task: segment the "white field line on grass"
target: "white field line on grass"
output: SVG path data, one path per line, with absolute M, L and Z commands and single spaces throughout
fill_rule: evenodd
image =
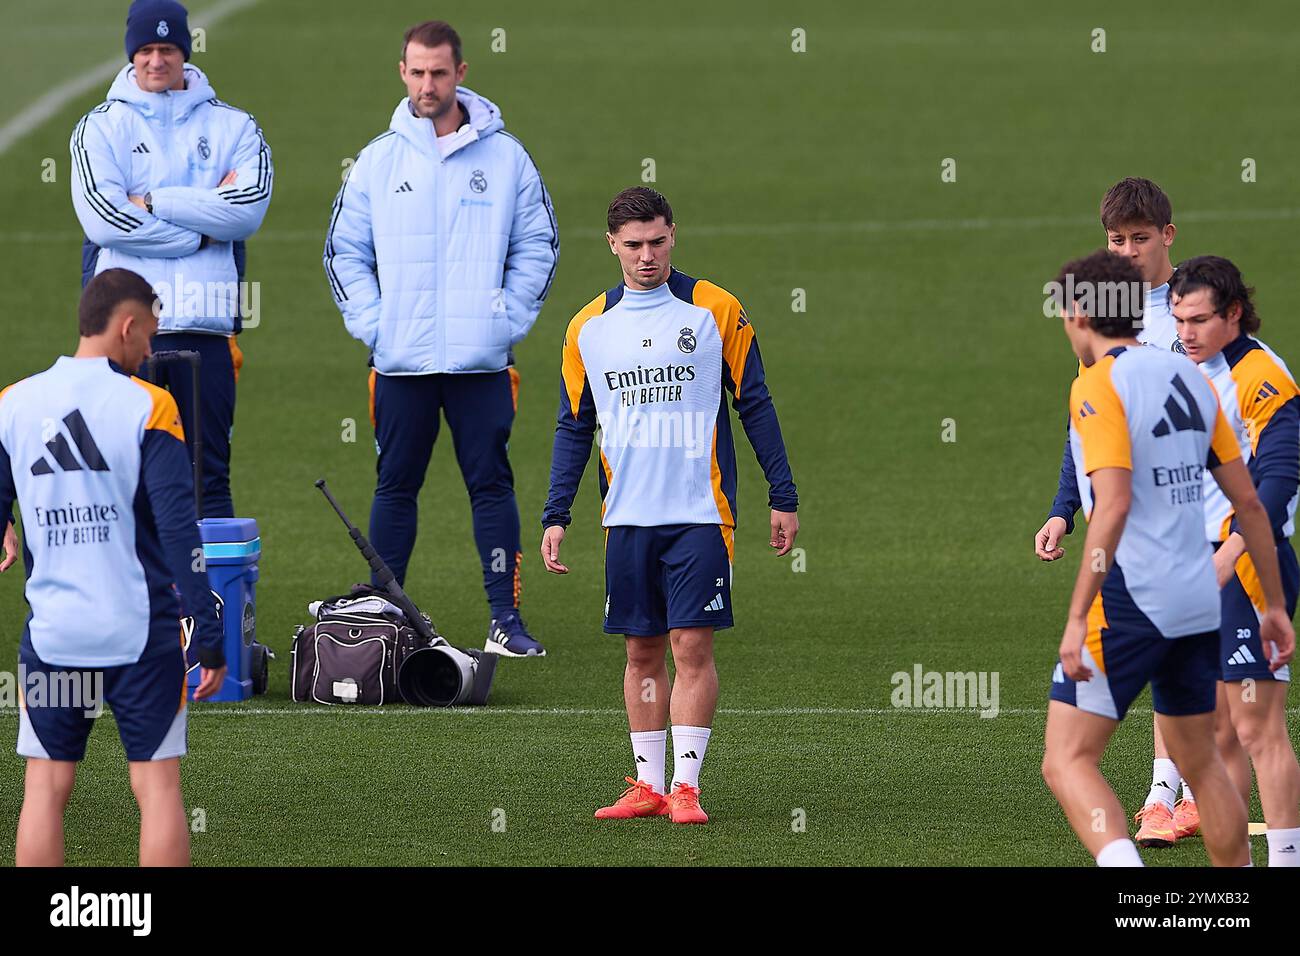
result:
M 548 708 L 496 707 L 418 708 L 398 706 L 388 709 L 377 707 L 322 706 L 304 704 L 292 707 L 241 707 L 216 704 L 190 707 L 191 717 L 312 716 L 345 714 L 375 716 L 435 717 L 439 715 L 458 716 L 522 716 L 526 717 L 625 716 L 625 710 L 617 708 Z M 784 708 L 719 708 L 717 714 L 727 716 L 773 717 L 786 716 L 922 716 L 959 714 L 978 717 L 981 708 L 868 708 L 788 707 Z M 1047 707 L 1030 708 L 999 708 L 996 716 L 1041 716 L 1047 714 Z M 0 708 L 0 717 L 17 717 L 17 708 Z M 1148 708 L 1130 708 L 1128 715 L 1148 715 L 1153 712 Z M 1288 708 L 1287 714 L 1300 713 L 1298 708 Z
M 35 130 L 61 111 L 68 103 L 110 80 L 126 63 L 123 55 L 90 68 L 55 86 L 0 127 L 0 155 L 4 154 L 14 143 Z M 225 0 L 206 10 L 195 14 L 190 19 L 191 27 L 210 28 L 234 13 L 260 2 L 260 0 Z
M 1098 224 L 1094 217 L 1072 216 L 1064 217 L 969 218 L 955 219 L 865 220 L 754 223 L 713 225 L 703 224 L 684 226 L 689 234 L 710 237 L 809 234 L 880 234 L 893 232 L 986 231 L 1072 227 L 1079 228 Z M 1217 223 L 1292 220 L 1300 218 L 1300 208 L 1207 210 L 1179 213 L 1178 223 L 1195 222 Z M 74 231 L 0 231 L 0 244 L 80 243 L 84 236 Z M 268 243 L 324 243 L 324 228 L 315 230 L 265 230 L 256 234 L 249 242 Z M 561 229 L 562 236 L 572 239 L 596 240 L 602 235 L 597 229 Z

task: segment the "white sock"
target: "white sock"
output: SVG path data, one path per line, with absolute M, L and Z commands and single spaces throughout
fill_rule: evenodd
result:
M 1268 867 L 1300 867 L 1300 828 L 1270 830 L 1265 833 L 1268 844 Z
M 1156 802 L 1162 803 L 1172 812 L 1175 802 L 1180 776 L 1173 761 L 1167 758 L 1156 758 L 1153 762 L 1152 784 L 1144 804 L 1148 806 Z
M 1183 799 L 1189 802 L 1195 803 L 1195 798 L 1192 789 L 1185 779 L 1181 783 L 1182 789 L 1182 795 Z
M 1096 855 L 1096 862 L 1099 867 L 1140 867 L 1144 865 L 1133 841 L 1127 838 L 1120 838 L 1109 843 Z
M 630 735 L 637 773 L 637 779 L 648 784 L 662 796 L 665 792 L 665 759 L 667 730 L 644 732 L 632 732 Z
M 697 788 L 700 768 L 703 761 L 712 729 L 706 727 L 684 726 L 674 725 L 672 729 L 672 735 L 675 759 L 672 783 L 674 787 L 680 782 Z

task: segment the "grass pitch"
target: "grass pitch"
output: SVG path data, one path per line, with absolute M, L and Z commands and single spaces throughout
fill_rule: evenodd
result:
M 221 21 L 195 59 L 222 98 L 255 113 L 273 149 L 277 175 L 270 215 L 250 246 L 250 278 L 261 282 L 262 323 L 246 332 L 235 436 L 236 511 L 259 519 L 264 547 L 257 636 L 278 653 L 270 694 L 246 704 L 195 707 L 185 768 L 186 800 L 207 826 L 193 837 L 197 864 L 898 864 L 1081 865 L 1089 862 L 1038 775 L 1046 694 L 1081 539 L 1069 538 L 1067 561 L 1041 566 L 1030 549 L 1055 487 L 1065 401 L 1074 363 L 1057 323 L 1043 318 L 1041 288 L 1064 260 L 1103 243 L 1095 209 L 1105 188 L 1124 175 L 1151 176 L 1171 194 L 1179 230 L 1175 259 L 1211 251 L 1234 258 L 1257 289 L 1265 341 L 1297 362 L 1300 333 L 1288 307 L 1300 294 L 1291 250 L 1300 212 L 1300 117 L 1292 107 L 1298 18 L 1291 5 L 1186 3 L 1174 11 L 1111 2 L 1061 11 L 1030 3 L 914 4 L 856 11 L 837 4 L 661 4 L 650 19 L 576 3 L 441 6 L 464 37 L 469 86 L 493 99 L 538 162 L 556 205 L 563 242 L 558 278 L 534 331 L 517 353 L 523 388 L 511 448 L 524 533 L 524 614 L 551 656 L 501 664 L 490 710 L 348 713 L 288 701 L 288 642 L 309 601 L 365 577 L 363 563 L 310 483 L 322 474 L 363 527 L 375 476 L 362 346 L 347 337 L 320 268 L 321 241 L 344 161 L 384 128 L 402 90 L 394 71 L 402 29 L 430 14 L 422 3 L 263 0 Z M 647 158 L 680 220 L 675 265 L 736 292 L 756 326 L 800 493 L 804 571 L 768 553 L 764 480 L 742 438 L 734 596 L 738 626 L 717 641 L 723 698 L 702 780 L 709 827 L 674 828 L 662 819 L 599 825 L 590 813 L 617 794 L 630 763 L 621 706 L 621 641 L 600 634 L 603 584 L 595 475 L 588 473 L 566 545 L 567 578 L 546 576 L 535 552 L 547 482 L 562 331 L 572 313 L 618 277 L 601 235 L 607 199 L 640 178 Z M 7 382 L 42 369 L 74 344 L 80 238 L 69 197 L 68 133 L 104 93 L 97 87 L 0 155 L 0 261 L 7 300 L 0 377 Z M 467 498 L 444 434 L 428 475 L 408 589 L 454 642 L 481 646 L 487 622 Z M 82 19 L 74 48 L 51 10 L 30 2 L 4 14 L 0 53 L 23 81 L 0 89 L 0 122 L 75 71 L 121 54 L 121 14 Z M 133 863 L 136 818 L 114 725 L 97 726 L 67 819 L 70 863 Z M 892 674 L 924 670 L 998 672 L 1000 716 L 892 707 Z M 1149 713 L 1137 712 L 1121 727 L 1104 766 L 1127 808 L 1136 809 L 1149 784 Z M 0 717 L 0 861 L 10 860 L 22 789 L 13 713 Z M 0 579 L 0 661 L 14 661 L 25 610 L 17 570 Z M 1202 864 L 1200 841 L 1143 855 L 1150 864 Z M 55 160 L 55 182 L 42 181 L 43 159 Z

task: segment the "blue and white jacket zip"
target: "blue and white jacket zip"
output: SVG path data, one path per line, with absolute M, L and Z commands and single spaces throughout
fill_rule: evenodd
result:
M 389 129 L 361 150 L 335 200 L 323 252 L 329 287 L 350 334 L 371 349 L 374 368 L 387 375 L 500 371 L 511 363 L 511 350 L 532 328 L 555 277 L 560 239 L 551 199 L 525 146 L 505 131 L 499 109 L 487 99 L 461 86 L 456 93 L 470 120 L 445 158 L 440 154 L 432 121 L 413 116 L 406 98 L 395 108 Z
M 272 155 L 260 128 L 250 114 L 218 100 L 204 73 L 192 64 L 185 67 L 186 89 L 150 94 L 139 87 L 130 64 L 117 74 L 105 102 L 85 115 L 75 126 L 70 144 L 73 169 L 72 192 L 75 211 L 93 251 L 94 274 L 116 267 L 131 269 L 153 284 L 163 303 L 159 331 L 193 331 L 229 334 L 237 330 L 239 305 L 235 245 L 258 231 L 270 203 L 273 177 Z M 128 196 L 151 194 L 152 214 L 129 202 Z M 218 184 L 230 169 L 237 172 L 235 184 L 218 188 Z

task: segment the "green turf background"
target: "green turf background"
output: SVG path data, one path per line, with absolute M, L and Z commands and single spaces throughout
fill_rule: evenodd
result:
M 258 637 L 279 653 L 271 693 L 251 708 L 288 712 L 287 646 L 307 602 L 361 578 L 365 567 L 310 483 L 323 474 L 360 521 L 367 513 L 375 468 L 366 412 L 365 349 L 346 335 L 319 266 L 322 237 L 343 161 L 383 129 L 402 91 L 394 72 L 402 29 L 432 13 L 453 21 L 465 39 L 466 83 L 500 105 L 537 161 L 553 196 L 564 240 L 558 277 L 532 335 L 516 353 L 524 382 L 511 448 L 525 540 L 523 610 L 551 656 L 502 663 L 494 694 L 497 709 L 372 715 L 313 711 L 239 714 L 248 707 L 196 707 L 190 731 L 186 803 L 206 812 L 206 832 L 194 834 L 197 863 L 1081 864 L 1088 863 L 1037 772 L 1048 681 L 1080 541 L 1066 562 L 1042 567 L 1030 551 L 1056 483 L 1065 395 L 1075 366 L 1057 323 L 1042 317 L 1042 285 L 1065 259 L 1101 245 L 1100 195 L 1124 175 L 1160 181 L 1175 202 L 1176 256 L 1232 256 L 1257 286 L 1264 338 L 1285 356 L 1300 355 L 1294 237 L 1299 214 L 1296 9 L 1286 3 L 662 3 L 646 10 L 577 2 L 504 4 L 266 0 L 225 20 L 195 58 L 221 96 L 261 121 L 276 162 L 276 189 L 262 232 L 250 242 L 250 278 L 261 282 L 262 323 L 240 339 L 247 357 L 236 422 L 234 488 L 238 512 L 259 519 L 264 547 Z M 568 316 L 618 277 L 601 238 L 607 200 L 651 159 L 680 222 L 675 264 L 737 293 L 759 334 L 802 502 L 805 572 L 767 552 L 764 482 L 743 439 L 734 597 L 739 625 L 719 641 L 723 710 L 704 771 L 708 828 L 673 829 L 663 820 L 597 825 L 591 810 L 614 795 L 630 763 L 621 711 L 621 642 L 604 636 L 598 499 L 592 474 L 575 504 L 566 579 L 545 576 L 535 551 L 545 496 L 561 340 Z M 1 380 L 29 375 L 74 346 L 80 236 L 69 198 L 68 135 L 77 117 L 102 100 L 102 89 L 80 98 L 0 157 Z M 446 443 L 435 451 L 408 588 L 453 640 L 478 645 L 486 624 L 468 502 Z M 54 83 L 120 53 L 124 4 L 88 3 L 73 21 L 33 0 L 4 5 L 0 121 Z M 68 860 L 82 865 L 134 861 L 135 811 L 114 726 L 100 721 L 68 815 Z M 1002 716 L 893 710 L 890 675 L 913 668 L 1000 673 Z M 1149 714 L 1122 726 L 1104 768 L 1135 810 L 1149 782 Z M 12 861 L 22 762 L 11 753 L 16 717 L 0 714 L 0 861 Z M 13 661 L 24 614 L 19 571 L 0 579 L 0 661 Z M 1199 840 L 1146 857 L 1149 863 L 1202 864 Z M 957 160 L 957 182 L 940 182 L 940 161 Z M 1107 53 L 1090 52 L 1092 29 L 1105 28 Z M 1241 160 L 1258 162 L 1258 182 L 1241 182 Z M 807 53 L 791 52 L 791 30 L 806 29 Z M 56 183 L 41 181 L 42 159 L 56 160 Z M 491 53 L 495 28 L 506 29 L 507 52 Z M 806 290 L 807 312 L 791 311 L 793 289 Z M 341 440 L 346 418 L 357 422 L 355 443 Z M 955 420 L 955 442 L 940 439 L 944 419 Z M 505 812 L 504 832 L 492 830 L 493 809 Z

